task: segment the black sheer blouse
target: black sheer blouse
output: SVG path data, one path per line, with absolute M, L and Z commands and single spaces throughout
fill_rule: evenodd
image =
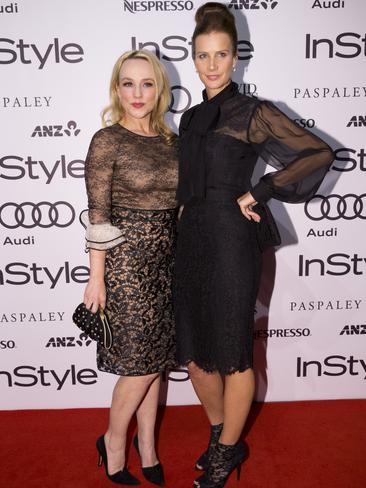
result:
M 183 114 L 180 125 L 181 148 L 177 197 L 180 204 L 185 204 L 194 197 L 205 198 L 207 191 L 229 194 L 237 198 L 249 190 L 257 202 L 264 202 L 272 198 L 287 202 L 303 202 L 312 197 L 320 185 L 334 158 L 333 151 L 325 142 L 310 132 L 300 127 L 270 102 L 262 101 L 240 94 L 237 85 L 233 82 L 209 101 L 204 90 L 203 95 L 204 101 Z M 259 156 L 277 170 L 263 176 L 255 187 L 251 186 L 251 179 L 254 168 Z

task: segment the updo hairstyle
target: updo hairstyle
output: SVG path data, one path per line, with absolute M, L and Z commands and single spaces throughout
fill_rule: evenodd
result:
M 212 32 L 219 32 L 226 33 L 230 38 L 232 45 L 233 56 L 237 54 L 237 48 L 238 36 L 234 16 L 225 5 L 217 2 L 208 2 L 199 7 L 195 15 L 196 26 L 192 37 L 193 57 L 195 56 L 195 41 L 197 37 L 202 34 L 209 34 Z

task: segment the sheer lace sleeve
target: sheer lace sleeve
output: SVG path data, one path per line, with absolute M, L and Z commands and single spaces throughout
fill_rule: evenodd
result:
M 90 223 L 97 224 L 108 222 L 110 218 L 112 187 L 113 168 L 118 148 L 111 132 L 102 129 L 93 136 L 88 152 L 85 165 L 85 177 L 88 200 L 89 216 Z
M 122 242 L 121 231 L 110 223 L 111 205 L 113 170 L 119 144 L 115 137 L 113 132 L 106 129 L 102 129 L 93 136 L 86 159 L 85 170 L 85 177 L 88 200 L 88 212 L 82 212 L 80 218 L 82 223 L 86 229 L 86 249 L 93 248 L 91 249 L 104 250 L 113 247 Z
M 263 176 L 251 192 L 256 201 L 264 202 L 273 197 L 281 201 L 294 203 L 303 202 L 310 198 L 317 191 L 334 158 L 333 151 L 325 142 L 310 132 L 298 126 L 270 102 L 262 102 L 255 109 L 248 128 L 248 139 L 263 159 L 277 170 Z

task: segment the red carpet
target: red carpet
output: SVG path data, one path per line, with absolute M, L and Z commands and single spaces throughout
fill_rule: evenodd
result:
M 366 488 L 366 462 L 365 457 L 366 435 L 366 400 L 354 401 L 334 401 L 258 404 L 254 405 L 248 426 L 249 432 L 246 438 L 250 449 L 250 456 L 243 466 L 240 483 L 233 474 L 226 487 L 268 488 Z M 80 410 L 6 411 L 0 412 L 1 431 L 0 464 L 0 487 L 5 488 L 99 488 L 116 486 L 107 480 L 101 468 L 97 468 L 97 457 L 94 439 L 104 431 L 108 416 L 108 409 L 85 409 Z M 204 448 L 207 440 L 208 426 L 200 407 L 167 407 L 161 411 L 162 420 L 159 437 L 159 454 L 165 468 L 168 488 L 191 488 L 196 473 L 192 468 L 194 461 Z M 141 478 L 136 453 L 131 449 L 129 456 L 129 466 L 132 472 Z M 143 481 L 141 488 L 154 486 Z

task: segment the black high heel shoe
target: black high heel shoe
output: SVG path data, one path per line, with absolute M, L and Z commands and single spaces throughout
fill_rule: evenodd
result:
M 240 480 L 241 465 L 246 456 L 246 452 L 244 444 L 241 441 L 234 445 L 225 445 L 217 442 L 217 446 L 212 451 L 209 460 L 207 472 L 194 481 L 194 488 L 223 488 L 225 485 L 231 473 L 236 469 L 237 471 L 237 480 Z
M 97 439 L 96 444 L 97 449 L 99 454 L 98 466 L 100 466 L 104 463 L 106 475 L 112 482 L 123 485 L 140 485 L 140 481 L 135 477 L 128 471 L 127 467 L 125 467 L 121 470 L 111 475 L 108 472 L 108 461 L 105 443 L 104 437 L 103 435 Z
M 215 447 L 218 441 L 222 431 L 223 427 L 223 423 L 215 425 L 211 425 L 211 431 L 208 446 L 205 452 L 198 459 L 195 464 L 195 469 L 199 471 L 203 471 L 207 470 L 208 466 L 208 462 L 210 455 L 211 450 Z
M 142 473 L 145 479 L 151 483 L 160 486 L 164 486 L 165 482 L 163 470 L 161 463 L 160 462 L 154 466 L 148 467 L 141 467 Z M 137 433 L 134 437 L 133 442 L 135 448 L 139 456 L 141 462 L 141 456 L 139 451 L 138 436 Z

